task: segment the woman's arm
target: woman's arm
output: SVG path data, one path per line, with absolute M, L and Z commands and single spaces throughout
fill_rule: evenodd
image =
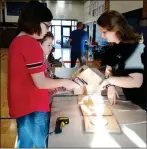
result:
M 124 88 L 138 88 L 142 85 L 143 81 L 143 74 L 141 73 L 132 73 L 127 76 L 125 77 L 120 76 L 122 77 L 116 77 L 112 76 L 105 80 L 109 83 L 106 84 L 110 84 Z

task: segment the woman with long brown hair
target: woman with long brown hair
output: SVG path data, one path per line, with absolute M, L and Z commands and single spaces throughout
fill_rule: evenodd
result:
M 108 98 L 111 103 L 111 104 L 115 104 L 118 95 L 116 91 L 115 86 L 118 86 L 122 88 L 126 98 L 146 110 L 146 103 L 144 93 L 144 86 L 143 79 L 144 65 L 142 64 L 141 55 L 143 52 L 145 47 L 143 43 L 140 43 L 141 37 L 139 34 L 135 33 L 132 27 L 128 24 L 123 15 L 116 11 L 112 10 L 104 12 L 98 19 L 97 22 L 99 28 L 101 32 L 102 37 L 112 44 L 106 57 L 107 64 L 105 72 L 107 79 L 104 80 L 101 85 L 101 89 L 103 89 L 107 88 L 107 92 Z

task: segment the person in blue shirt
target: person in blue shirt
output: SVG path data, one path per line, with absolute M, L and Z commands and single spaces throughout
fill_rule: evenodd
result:
M 76 64 L 76 60 L 79 59 L 80 63 L 80 66 L 82 66 L 86 64 L 85 51 L 85 41 L 88 40 L 88 34 L 87 32 L 83 30 L 83 24 L 82 22 L 78 22 L 77 25 L 77 30 L 72 31 L 70 36 L 69 40 L 71 44 L 71 69 L 73 66 L 74 68 Z

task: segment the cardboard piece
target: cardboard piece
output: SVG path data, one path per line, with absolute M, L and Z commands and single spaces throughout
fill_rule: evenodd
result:
M 107 90 L 100 91 L 99 87 L 99 83 L 105 78 L 104 74 L 96 68 L 89 68 L 88 66 L 84 65 L 84 66 L 80 68 L 76 71 L 73 73 L 72 78 L 73 79 L 77 77 L 82 79 L 89 84 L 88 85 L 86 88 L 87 90 L 87 94 L 91 94 L 96 93 L 101 94 L 103 96 L 107 96 Z M 116 87 L 116 89 L 118 93 L 118 95 L 123 96 L 124 94 L 122 90 L 122 88 L 118 87 Z M 82 86 L 81 89 L 76 89 L 75 94 L 77 95 L 81 95 L 83 92 Z
M 97 72 L 96 73 L 91 69 L 87 66 L 85 65 L 79 69 L 74 73 L 73 72 L 72 79 L 75 80 L 73 79 L 77 77 L 82 79 L 89 84 L 86 86 L 86 90 L 87 94 L 92 94 L 96 92 L 100 94 L 102 92 L 99 89 L 99 83 L 103 80 L 105 76 L 97 69 Z M 76 90 L 76 94 L 82 94 L 83 89 L 82 88 L 79 92 L 77 91 Z
M 121 130 L 119 125 L 116 120 L 114 116 L 102 116 L 103 119 L 107 121 L 107 124 L 105 125 L 96 125 L 92 124 L 92 119 L 97 117 L 91 116 L 84 116 L 84 127 L 86 132 L 102 132 L 117 133 L 121 133 Z
M 87 66 L 83 65 L 85 66 L 82 67 L 78 70 L 72 75 L 72 78 L 78 77 L 81 78 L 89 84 L 87 85 L 91 85 L 97 87 L 98 85 L 102 80 L 102 79 L 106 78 L 105 77 L 98 69 L 96 74 L 92 69 L 91 69 Z

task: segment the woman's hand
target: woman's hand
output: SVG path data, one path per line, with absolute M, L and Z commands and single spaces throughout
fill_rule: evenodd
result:
M 107 65 L 105 71 L 105 76 L 108 77 L 108 76 L 112 76 L 112 67 Z
M 111 80 L 110 76 L 109 78 L 103 80 L 101 84 L 100 85 L 100 90 L 102 90 L 106 89 L 107 86 L 111 84 L 110 80 Z
M 115 86 L 109 86 L 107 90 L 107 95 L 108 99 L 112 106 L 113 105 L 116 103 L 116 99 L 120 97 L 119 96 L 115 88 Z

